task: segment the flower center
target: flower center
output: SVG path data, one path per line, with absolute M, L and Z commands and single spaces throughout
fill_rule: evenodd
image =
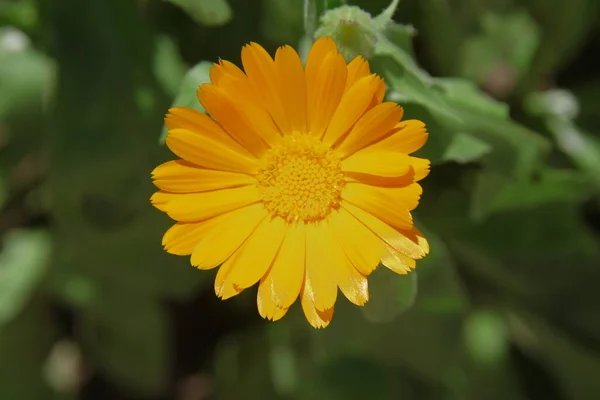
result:
M 265 208 L 274 216 L 279 216 L 289 222 L 298 221 L 310 222 L 320 220 L 327 216 L 331 210 L 339 206 L 341 199 L 341 190 L 345 184 L 339 157 L 328 147 L 312 136 L 295 133 L 285 136 L 281 144 L 270 149 L 263 158 L 264 164 L 257 174 L 258 184 L 262 191 Z

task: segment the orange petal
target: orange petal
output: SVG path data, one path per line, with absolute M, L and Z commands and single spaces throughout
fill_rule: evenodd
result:
M 384 139 L 368 147 L 364 150 L 375 151 L 390 150 L 402 152 L 406 154 L 410 154 L 421 148 L 427 140 L 428 136 L 424 123 L 418 120 L 407 120 L 399 123 L 393 128 L 393 133 Z
M 152 173 L 153 183 L 160 189 L 175 193 L 188 193 L 214 190 L 247 185 L 256 184 L 256 179 L 250 175 L 233 172 L 231 172 L 200 168 L 190 163 L 183 160 L 177 160 L 164 163 L 153 170 Z
M 259 137 L 270 146 L 278 144 L 281 139 L 279 130 L 268 111 L 261 101 L 257 101 L 259 96 L 249 80 L 239 68 L 236 72 L 231 73 L 225 72 L 216 86 L 225 94 L 229 101 L 236 110 L 238 114 L 254 135 Z M 229 71 L 224 66 L 223 71 Z M 236 67 L 232 65 L 229 69 Z
M 270 126 L 265 121 L 271 121 L 267 118 L 266 113 L 261 114 L 258 107 L 251 107 L 249 105 L 253 99 L 235 98 L 235 95 L 229 91 L 211 84 L 203 84 L 198 90 L 197 94 L 200 102 L 208 113 L 219 122 L 222 127 L 237 141 L 245 148 L 253 154 L 259 157 L 268 150 L 270 141 L 275 141 L 279 135 L 274 126 Z M 256 117 L 250 113 L 254 111 L 258 113 Z M 264 133 L 261 129 L 265 129 Z
M 309 296 L 317 309 L 323 311 L 327 310 L 333 307 L 335 303 L 337 295 L 337 287 L 332 268 L 333 263 L 337 262 L 331 250 L 335 244 L 329 231 L 329 226 L 326 219 L 316 225 L 312 224 L 306 225 L 306 273 L 305 277 L 304 290 Z
M 429 246 L 426 240 L 421 233 L 415 228 L 399 231 L 393 228 L 378 218 L 363 210 L 346 202 L 342 202 L 342 206 L 367 228 L 394 250 L 401 253 L 410 258 L 417 259 L 423 258 L 429 251 Z
M 347 183 L 342 193 L 342 198 L 352 204 L 364 210 L 373 215 L 397 229 L 401 229 L 410 230 L 413 225 L 412 218 L 410 214 L 410 210 L 414 209 L 418 204 L 422 190 L 420 186 L 416 183 L 405 187 L 397 188 L 385 188 L 366 185 L 359 183 Z
M 395 103 L 387 102 L 378 105 L 366 112 L 356 123 L 353 128 L 344 140 L 339 144 L 338 151 L 343 157 L 353 153 L 382 138 L 390 132 L 402 117 L 404 111 Z
M 337 54 L 338 50 L 334 40 L 329 37 L 321 37 L 316 39 L 309 52 L 307 57 L 305 71 L 307 85 L 312 85 L 316 84 L 317 78 L 323 62 L 329 54 Z
M 300 58 L 295 50 L 289 46 L 283 46 L 278 49 L 275 56 L 275 63 L 281 84 L 280 87 L 280 97 L 292 131 L 305 133 L 307 125 L 307 114 L 306 81 L 303 67 Z
M 266 274 L 274 259 L 284 237 L 287 227 L 286 223 L 282 218 L 267 219 L 263 220 L 253 233 L 249 237 L 229 259 L 224 263 L 223 267 L 229 270 L 228 276 L 224 279 L 220 286 L 216 287 L 217 295 L 224 299 L 228 298 L 222 293 L 231 292 L 227 287 L 233 287 L 236 289 L 245 289 L 255 284 Z
M 291 125 L 287 118 L 284 107 L 280 96 L 279 81 L 276 67 L 273 60 L 266 50 L 256 43 L 251 43 L 248 45 L 244 46 L 241 53 L 241 57 L 245 72 L 249 79 L 259 101 L 261 101 L 268 110 L 281 132 L 286 133 L 291 132 Z
M 210 132 L 202 133 L 196 132 L 186 129 L 170 129 L 166 138 L 166 144 L 176 155 L 191 163 L 208 168 L 227 171 L 241 172 L 250 174 L 254 174 L 259 169 L 259 163 L 257 159 L 246 153 L 242 148 L 237 148 L 238 144 L 233 145 L 226 143 L 216 136 L 210 136 Z
M 360 79 L 369 75 L 370 71 L 369 63 L 361 56 L 356 56 L 347 66 L 347 79 L 344 92 L 346 92 Z
M 265 219 L 267 215 L 262 204 L 256 204 L 251 206 L 217 217 L 208 220 L 204 223 L 206 226 L 193 250 L 191 258 L 191 264 L 199 269 L 211 269 L 221 264 L 227 260 L 255 230 L 259 223 Z
M 165 212 L 173 219 L 179 221 L 190 222 L 197 221 L 213 217 L 259 202 L 263 198 L 255 185 L 234 188 L 212 191 L 208 192 L 177 194 L 160 191 L 154 193 L 151 198 L 152 204 L 160 210 Z
M 383 242 L 372 232 L 344 209 L 342 207 L 339 211 L 332 213 L 330 224 L 331 231 L 347 257 L 356 268 L 364 275 L 368 275 L 376 268 L 379 263 L 384 250 Z
M 309 290 L 304 286 L 301 292 L 301 302 L 302 308 L 306 318 L 311 325 L 315 328 L 324 328 L 328 326 L 331 321 L 333 317 L 334 309 L 333 307 L 324 311 L 321 311 L 316 308 L 312 298 L 310 290 Z
M 347 172 L 355 172 L 361 174 L 373 175 L 383 177 L 400 177 L 404 176 L 411 171 L 410 157 L 404 154 L 397 152 L 364 152 L 360 151 L 347 158 L 342 162 L 342 171 Z
M 320 138 L 327 128 L 339 104 L 342 97 L 345 85 L 347 72 L 344 57 L 338 53 L 329 53 L 323 61 L 318 72 L 314 78 L 309 77 L 308 68 L 306 73 L 307 77 L 308 127 L 310 134 Z
M 274 262 L 263 283 L 271 289 L 271 296 L 280 308 L 288 308 L 297 299 L 304 280 L 305 268 L 306 240 L 303 222 L 298 224 L 290 225 Z
M 342 97 L 340 103 L 332 117 L 329 125 L 323 138 L 324 143 L 331 145 L 340 139 L 364 113 L 371 102 L 377 87 L 376 75 L 371 75 L 362 78 L 353 85 Z

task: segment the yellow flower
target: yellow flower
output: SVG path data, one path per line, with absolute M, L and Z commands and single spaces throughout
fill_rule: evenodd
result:
M 401 121 L 403 110 L 395 103 L 383 102 L 385 87 L 383 80 L 370 72 L 368 63 L 358 56 L 347 65 L 332 39 L 322 37 L 313 44 L 304 67 L 296 51 L 288 46 L 280 47 L 273 58 L 259 45 L 252 43 L 242 49 L 243 71 L 230 62 L 221 61 L 211 69 L 211 83 L 200 86 L 197 94 L 200 102 L 211 117 L 188 108 L 173 108 L 165 119 L 169 132 L 165 143 L 180 159 L 162 164 L 153 171 L 154 183 L 160 190 L 151 197 L 152 204 L 178 222 L 164 234 L 163 244 L 167 252 L 178 255 L 191 255 L 191 263 L 201 270 L 219 267 L 215 282 L 216 295 L 227 299 L 258 283 L 257 303 L 260 316 L 278 321 L 299 296 L 307 320 L 315 327 L 326 327 L 332 318 L 338 289 L 355 305 L 364 305 L 368 299 L 367 277 L 380 263 L 400 274 L 408 273 L 429 250 L 426 239 L 413 225 L 411 212 L 418 204 L 422 190 L 417 182 L 429 173 L 429 160 L 409 156 L 425 143 L 428 135 L 422 122 L 415 120 Z

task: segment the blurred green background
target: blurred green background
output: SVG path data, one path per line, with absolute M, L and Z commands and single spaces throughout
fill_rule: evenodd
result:
M 510 399 L 579 400 L 600 398 L 600 17 L 599 0 L 402 0 L 396 10 L 385 0 L 347 1 L 376 17 L 372 20 L 355 9 L 322 13 L 346 3 L 336 0 L 79 0 L 0 0 L 0 400 L 70 399 L 99 400 L 312 399 Z M 432 253 L 408 276 L 397 276 L 381 268 L 370 277 L 371 301 L 362 309 L 339 300 L 332 325 L 324 330 L 311 329 L 297 304 L 278 324 L 264 321 L 257 315 L 254 289 L 226 302 L 216 299 L 212 286 L 215 273 L 194 271 L 187 258 L 167 255 L 159 243 L 170 220 L 149 205 L 151 169 L 172 157 L 160 141 L 163 116 L 171 104 L 197 107 L 193 91 L 206 80 L 209 63 L 224 58 L 238 63 L 241 46 L 255 40 L 271 51 L 285 42 L 304 51 L 313 34 L 334 33 L 349 54 L 357 51 L 371 58 L 372 68 L 387 80 L 388 98 L 404 105 L 406 117 L 425 120 L 431 135 L 421 154 L 434 162 L 416 218 L 432 244 Z

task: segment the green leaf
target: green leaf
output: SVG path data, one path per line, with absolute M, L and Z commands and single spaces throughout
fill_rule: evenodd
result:
M 43 231 L 34 231 L 25 230 L 10 232 L 5 239 L 3 248 L 0 254 L 0 326 L 13 319 L 29 301 L 32 294 L 39 284 L 46 271 L 50 255 L 51 246 L 50 239 L 47 233 Z
M 10 114 L 24 110 L 29 110 L 30 115 L 32 110 L 39 111 L 45 97 L 49 95 L 54 77 L 53 65 L 50 60 L 40 53 L 28 47 L 28 39 L 22 32 L 12 29 L 2 29 L 0 33 L 0 88 L 0 120 L 4 119 Z
M 225 0 L 167 0 L 177 5 L 185 11 L 195 20 L 202 25 L 211 26 L 219 26 L 227 24 L 232 19 L 232 11 L 227 1 Z
M 526 209 L 541 206 L 545 204 L 565 203 L 578 204 L 583 202 L 593 194 L 593 188 L 590 184 L 590 180 L 584 176 L 572 170 L 562 170 L 546 168 L 542 170 L 539 178 L 531 182 L 512 182 L 501 185 L 501 189 L 496 192 L 489 204 L 488 208 L 489 212 L 501 212 L 511 210 Z
M 466 320 L 464 341 L 470 358 L 477 364 L 484 366 L 490 366 L 495 365 L 508 356 L 509 341 L 507 324 L 504 320 L 498 313 L 487 310 L 479 310 L 471 313 Z
M 310 38 L 304 34 L 303 8 L 298 0 L 263 0 L 263 14 L 260 20 L 261 30 L 266 38 L 276 43 L 294 43 L 298 41 L 298 38 Z M 312 36 L 310 40 L 312 44 Z
M 201 112 L 205 112 L 197 97 L 196 93 L 199 86 L 205 83 L 209 83 L 210 79 L 209 72 L 213 65 L 213 63 L 206 61 L 202 61 L 190 69 L 185 75 L 180 85 L 178 93 L 173 102 L 172 107 L 187 107 L 197 110 Z M 160 142 L 163 144 L 167 134 L 167 129 L 164 125 L 160 138 Z
M 490 12 L 484 14 L 481 18 L 482 33 L 467 40 L 463 47 L 460 67 L 462 76 L 468 77 L 478 83 L 491 85 L 494 75 L 498 76 L 501 68 L 515 74 L 514 77 L 508 76 L 513 82 L 508 81 L 500 84 L 508 85 L 506 91 L 512 91 L 517 81 L 529 68 L 536 50 L 540 41 L 540 33 L 536 22 L 525 10 L 518 10 L 508 14 L 502 15 Z
M 153 299 L 134 296 L 123 288 L 103 287 L 94 301 L 82 314 L 82 339 L 88 353 L 96 366 L 120 384 L 130 390 L 144 394 L 157 394 L 164 390 L 168 377 L 169 355 L 168 348 L 169 339 L 168 330 L 168 320 L 161 304 Z
M 447 161 L 454 161 L 460 163 L 466 163 L 476 161 L 492 151 L 492 147 L 484 141 L 470 135 L 462 133 L 457 133 L 452 139 L 443 156 L 443 159 Z
M 185 69 L 176 44 L 172 39 L 167 36 L 159 36 L 156 43 L 153 68 L 154 74 L 166 93 L 172 96 L 176 95 L 178 90 L 185 75 Z
M 571 158 L 576 165 L 584 171 L 598 189 L 600 189 L 600 140 L 580 130 L 575 124 L 568 120 L 560 118 L 549 118 L 547 121 L 548 128 L 554 135 L 556 141 L 560 149 Z
M 456 78 L 437 78 L 433 84 L 446 94 L 447 99 L 451 100 L 453 104 L 484 114 L 488 114 L 503 118 L 509 118 L 509 108 L 507 104 L 496 100 L 480 90 L 473 82 L 464 79 Z
M 398 275 L 381 265 L 378 270 L 369 276 L 370 296 L 369 301 L 360 309 L 368 321 L 379 323 L 390 322 L 407 310 L 414 304 L 417 293 L 417 274 L 414 270 L 406 275 Z

